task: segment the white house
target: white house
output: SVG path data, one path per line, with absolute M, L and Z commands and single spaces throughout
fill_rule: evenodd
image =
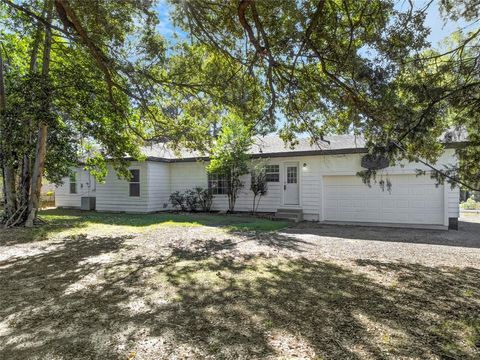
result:
M 341 223 L 367 223 L 387 225 L 438 228 L 455 228 L 459 213 L 459 188 L 452 189 L 449 184 L 437 185 L 428 174 L 428 169 L 423 164 L 406 162 L 378 171 L 377 180 L 388 178 L 392 185 L 391 191 L 384 190 L 376 183 L 369 187 L 355 174 L 362 169 L 361 160 L 366 151 L 362 140 L 350 135 L 333 136 L 326 139 L 331 143 L 312 146 L 305 138 L 293 149 L 286 147 L 281 139 L 276 136 L 269 135 L 259 140 L 251 150 L 252 157 L 261 157 L 267 160 L 268 192 L 261 200 L 258 210 L 262 212 L 279 212 L 291 210 L 301 212 L 304 220 Z M 94 198 L 96 211 L 116 211 L 142 213 L 170 210 L 169 195 L 176 190 L 183 191 L 197 186 L 210 187 L 214 193 L 213 210 L 227 210 L 228 202 L 221 180 L 208 177 L 205 169 L 208 158 L 203 158 L 191 153 L 176 155 L 163 146 L 156 145 L 144 149 L 147 160 L 143 162 L 131 161 L 132 180 L 128 181 L 118 178 L 114 171 L 109 171 L 105 183 L 96 183 L 94 178 L 79 166 L 74 177 L 64 179 L 64 183 L 56 191 L 56 206 L 68 208 L 81 208 L 81 198 Z M 236 203 L 235 211 L 251 211 L 253 194 L 250 190 L 250 175 L 243 177 L 245 185 Z M 446 145 L 446 149 L 436 165 L 440 167 L 457 162 L 454 148 L 459 144 L 451 142 Z M 416 169 L 427 170 L 427 175 L 417 176 Z

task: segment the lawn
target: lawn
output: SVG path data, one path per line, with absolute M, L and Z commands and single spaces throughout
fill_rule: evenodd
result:
M 211 215 L 134 215 L 48 211 L 41 215 L 48 225 L 35 231 L 23 229 L 5 230 L 0 233 L 0 359 L 160 359 L 187 358 L 252 359 L 256 358 L 363 359 L 394 358 L 423 359 L 474 359 L 480 356 L 480 267 L 444 266 L 381 260 L 373 254 L 368 260 L 351 254 L 342 258 L 324 254 L 341 253 L 332 247 L 344 242 L 350 247 L 361 246 L 351 240 L 332 236 L 335 227 L 327 227 L 329 238 L 297 236 L 295 227 L 284 228 L 290 224 L 239 216 Z M 392 253 L 402 251 L 398 244 L 391 242 Z M 468 252 L 477 254 L 479 249 L 473 248 Z
M 273 221 L 266 219 L 242 215 L 225 215 L 194 213 L 164 213 L 142 214 L 88 212 L 73 210 L 49 209 L 40 212 L 40 218 L 47 224 L 32 230 L 22 229 L 9 233 L 7 241 L 20 241 L 24 238 L 27 242 L 32 238 L 47 238 L 55 233 L 60 233 L 64 236 L 79 234 L 87 232 L 97 235 L 108 235 L 128 233 L 141 233 L 163 227 L 195 227 L 206 226 L 218 228 L 231 232 L 240 231 L 255 231 L 262 232 L 279 230 L 287 227 L 292 224 L 287 221 Z M 0 234 L 0 239 L 7 237 Z

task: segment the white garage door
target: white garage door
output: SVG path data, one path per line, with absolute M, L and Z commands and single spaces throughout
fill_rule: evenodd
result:
M 434 181 L 428 176 L 402 175 L 389 176 L 392 187 L 391 192 L 381 190 L 380 185 L 372 183 L 371 189 L 362 182 L 361 178 L 357 176 L 324 176 L 325 220 L 330 221 L 365 222 L 392 223 L 421 224 L 443 224 L 444 216 L 443 186 L 436 187 Z

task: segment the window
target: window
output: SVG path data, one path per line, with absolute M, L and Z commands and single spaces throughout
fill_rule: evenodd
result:
M 130 170 L 131 178 L 130 177 L 129 190 L 129 196 L 132 197 L 139 197 L 140 195 L 140 170 Z
M 265 169 L 266 177 L 266 181 L 269 182 L 279 182 L 280 178 L 279 169 L 279 165 L 266 165 Z
M 226 180 L 224 176 L 219 175 L 215 174 L 209 174 L 208 177 L 208 187 L 210 191 L 211 191 L 213 195 L 228 194 L 228 180 Z
M 297 182 L 297 167 L 295 166 L 289 167 L 291 166 L 287 167 L 287 183 L 290 184 L 296 184 Z
M 76 194 L 77 192 L 77 186 L 76 177 L 76 173 L 74 173 L 70 175 L 70 194 Z

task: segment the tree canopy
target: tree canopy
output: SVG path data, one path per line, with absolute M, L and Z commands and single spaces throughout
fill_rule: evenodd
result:
M 439 181 L 449 180 L 474 188 L 480 187 L 480 98 L 480 29 L 477 25 L 453 34 L 446 51 L 434 50 L 426 40 L 430 30 L 424 23 L 428 7 L 439 6 L 443 17 L 474 22 L 479 17 L 480 5 L 476 0 L 443 0 L 418 7 L 411 1 L 401 8 L 394 0 L 314 0 L 292 1 L 261 0 L 170 0 L 172 19 L 186 35 L 172 42 L 158 31 L 158 14 L 153 0 L 100 1 L 86 0 L 0 0 L 0 158 L 6 203 L 6 222 L 22 223 L 35 217 L 42 174 L 57 183 L 80 161 L 100 179 L 105 175 L 107 160 L 120 175 L 128 176 L 126 156 L 141 159 L 140 146 L 147 142 L 167 141 L 172 148 L 185 147 L 207 153 L 219 148 L 215 136 L 224 126 L 226 132 L 234 118 L 252 134 L 266 133 L 279 127 L 285 141 L 294 143 L 297 136 L 307 134 L 322 148 L 325 135 L 336 133 L 352 133 L 365 136 L 370 154 L 385 156 L 391 162 L 404 158 L 434 163 L 443 151 L 445 134 L 452 136 L 452 128 L 468 133 L 469 146 L 459 149 L 460 165 L 445 169 L 432 169 Z
M 460 152 L 461 158 L 460 167 L 434 171 L 439 180 L 449 179 L 473 187 L 479 187 L 478 99 L 479 87 L 479 25 L 470 32 L 454 35 L 452 48 L 444 53 L 432 50 L 427 40 L 430 29 L 424 24 L 428 6 L 440 6 L 445 17 L 478 20 L 480 6 L 477 1 L 459 0 L 445 0 L 438 3 L 429 2 L 422 8 L 416 9 L 413 2 L 404 9 L 397 7 L 395 1 L 381 0 L 367 0 L 257 1 L 253 0 L 231 1 L 171 1 L 175 6 L 175 19 L 196 41 L 210 46 L 244 67 L 244 71 L 263 81 L 263 91 L 268 97 L 262 119 L 273 124 L 281 117 L 287 119 L 281 133 L 286 141 L 294 141 L 295 135 L 308 132 L 320 147 L 324 134 L 346 132 L 364 135 L 371 152 L 382 153 L 392 162 L 404 158 L 415 160 L 421 158 L 433 164 L 444 150 L 443 136 L 453 128 L 462 129 L 468 133 L 470 146 Z

